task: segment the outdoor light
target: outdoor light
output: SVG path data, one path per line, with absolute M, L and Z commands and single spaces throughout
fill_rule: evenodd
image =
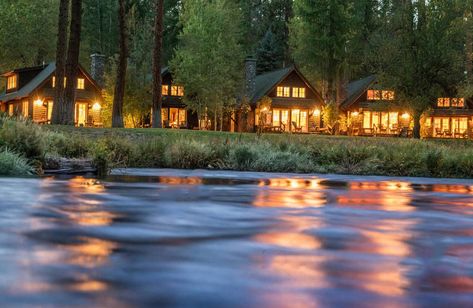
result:
M 92 107 L 92 108 L 94 111 L 98 111 L 101 110 L 101 105 L 97 102 L 95 102 Z
M 262 112 L 267 112 L 268 109 L 265 107 L 262 109 Z
M 39 107 L 43 105 L 43 101 L 42 100 L 38 98 L 38 99 L 34 101 L 34 105 Z
M 318 116 L 322 113 L 321 112 L 319 109 L 315 109 L 313 113 L 315 117 L 316 116 Z
M 356 112 L 352 112 L 352 116 L 355 117 L 357 117 L 359 114 L 359 112 L 355 111 Z
M 408 113 L 404 113 L 404 115 L 403 113 L 401 117 L 404 119 L 409 119 L 410 117 L 410 115 Z

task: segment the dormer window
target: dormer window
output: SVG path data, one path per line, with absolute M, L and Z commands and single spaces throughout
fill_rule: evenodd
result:
M 182 86 L 173 86 L 175 85 L 171 86 L 171 96 L 180 96 L 180 97 L 184 96 L 184 87 Z
M 368 90 L 367 93 L 367 100 L 380 100 L 391 101 L 395 99 L 395 93 L 394 91 L 386 90 Z
M 12 75 L 7 78 L 7 90 L 17 89 L 17 75 Z
M 453 107 L 458 108 L 462 108 L 465 106 L 465 102 L 464 98 L 438 98 L 437 105 L 437 107 L 446 108 Z
M 56 78 L 54 75 L 52 78 L 52 87 L 55 88 L 56 84 Z M 68 78 L 64 77 L 64 81 L 63 85 L 64 89 L 66 87 L 67 79 Z
M 304 88 L 293 87 L 292 90 L 292 97 L 297 98 L 305 98 L 306 96 L 306 89 Z
M 167 85 L 162 85 L 162 95 L 165 96 L 169 95 L 169 86 Z
M 277 96 L 280 97 L 290 97 L 290 87 L 286 87 L 280 86 L 278 87 L 277 88 Z

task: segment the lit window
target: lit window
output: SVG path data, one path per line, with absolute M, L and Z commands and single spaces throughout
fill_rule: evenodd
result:
M 54 75 L 52 78 L 52 87 L 54 88 L 56 85 L 56 78 Z M 65 76 L 64 79 L 64 83 L 63 85 L 65 89 L 66 86 L 67 79 Z
M 167 96 L 169 93 L 169 86 L 167 85 L 162 85 L 162 95 Z
M 171 96 L 184 96 L 184 87 L 180 86 L 171 86 Z
M 465 98 L 452 98 L 451 101 L 451 106 L 454 107 L 463 107 L 465 106 L 464 99 Z
M 277 96 L 280 97 L 290 97 L 290 87 L 277 87 Z
M 389 101 L 394 100 L 395 94 L 395 92 L 394 91 L 384 90 L 368 90 L 367 93 L 367 100 L 382 100 Z
M 296 98 L 305 98 L 305 88 L 300 88 L 294 87 L 292 92 L 292 96 Z
M 394 100 L 394 91 L 382 91 L 382 99 L 385 100 Z
M 450 98 L 438 98 L 437 106 L 440 107 L 450 107 Z
M 77 89 L 81 90 L 85 89 L 85 80 L 82 78 L 78 78 L 77 83 Z
M 23 101 L 22 104 L 22 114 L 25 118 L 28 117 L 29 105 L 28 101 Z
M 7 89 L 9 90 L 17 88 L 17 75 L 14 75 L 7 78 Z

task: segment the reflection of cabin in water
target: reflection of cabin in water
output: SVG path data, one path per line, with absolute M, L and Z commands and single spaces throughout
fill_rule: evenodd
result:
M 321 126 L 321 109 L 324 103 L 321 95 L 310 83 L 297 68 L 293 66 L 260 75 L 256 75 L 256 60 L 252 59 L 246 59 L 246 91 L 249 98 L 249 104 L 250 110 L 247 119 L 247 129 L 254 131 L 260 127 L 262 131 L 273 132 L 295 132 L 306 133 L 319 130 Z M 270 108 L 259 103 L 266 98 L 270 100 Z M 244 125 L 240 115 L 238 122 L 239 122 L 239 130 L 244 130 L 243 125 Z
M 0 95 L 0 110 L 7 113 L 12 116 L 22 116 L 26 118 L 31 118 L 35 123 L 42 124 L 50 123 L 51 118 L 55 88 L 59 84 L 55 79 L 55 63 L 49 63 L 51 64 L 34 67 L 16 69 L 0 75 L 6 79 L 6 92 Z M 77 78 L 77 83 L 75 109 L 75 124 L 78 126 L 102 126 L 101 111 L 101 106 L 103 101 L 101 93 L 101 88 L 93 78 L 80 66 Z M 66 79 L 60 85 L 65 86 Z

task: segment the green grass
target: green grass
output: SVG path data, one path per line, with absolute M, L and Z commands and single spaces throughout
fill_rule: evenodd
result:
M 269 134 L 263 135 L 220 132 L 159 129 L 102 129 L 49 126 L 39 127 L 27 121 L 17 121 L 0 117 L 0 150 L 10 149 L 24 159 L 40 173 L 45 160 L 50 157 L 81 158 L 91 158 L 101 174 L 117 167 L 207 169 L 307 173 L 330 173 L 372 175 L 403 176 L 450 177 L 473 178 L 473 142 L 468 140 L 418 140 L 395 138 L 378 138 L 283 134 Z
M 50 127 L 47 129 L 57 133 L 75 136 L 67 140 L 74 140 L 67 145 L 69 153 L 83 153 L 85 149 L 90 149 L 85 155 L 96 157 L 98 161 L 106 165 L 104 169 L 116 167 L 148 167 L 193 169 L 200 168 L 276 172 L 331 173 L 370 175 L 449 177 L 471 178 L 473 174 L 473 142 L 466 140 L 419 140 L 396 138 L 382 138 L 281 134 L 267 134 L 259 136 L 255 134 L 220 132 L 159 129 L 105 129 Z M 73 151 L 75 142 L 78 149 Z

